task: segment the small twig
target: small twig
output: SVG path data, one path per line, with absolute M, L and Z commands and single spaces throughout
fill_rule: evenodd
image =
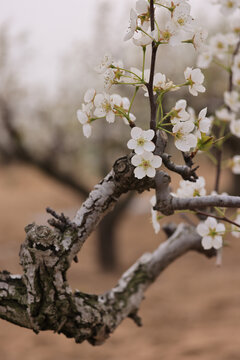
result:
M 69 228 L 71 228 L 75 230 L 77 230 L 77 226 L 75 223 L 71 222 L 69 218 L 67 217 L 62 213 L 60 215 L 58 214 L 52 209 L 48 207 L 46 209 L 47 213 L 51 214 L 53 217 L 53 218 L 48 220 L 48 223 L 52 226 L 58 229 L 63 233 Z
M 223 217 L 219 216 L 209 213 L 203 211 L 195 210 L 194 210 L 196 213 L 197 214 L 203 215 L 207 217 L 212 217 L 218 220 L 227 222 L 235 226 L 240 228 L 240 224 L 238 224 L 230 219 L 224 216 Z
M 198 179 L 198 177 L 196 173 L 196 171 L 199 167 L 200 166 L 195 166 L 197 167 L 193 168 L 188 165 L 177 165 L 172 161 L 171 160 L 171 155 L 164 153 L 162 155 L 162 159 L 164 164 L 168 169 L 181 175 L 184 180 L 188 180 L 194 182 Z M 191 161 L 191 166 L 193 166 L 193 164 Z
M 150 105 L 151 118 L 150 121 L 150 128 L 154 130 L 155 132 L 156 128 L 156 104 L 153 92 L 153 82 L 155 69 L 156 57 L 158 47 L 153 40 L 152 45 L 151 63 L 150 70 L 149 81 L 146 85 L 148 90 Z M 154 31 L 154 22 L 155 18 L 154 13 L 154 1 L 150 0 L 150 15 L 151 31 Z

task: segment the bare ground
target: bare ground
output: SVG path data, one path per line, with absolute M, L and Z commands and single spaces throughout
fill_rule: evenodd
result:
M 224 249 L 223 266 L 219 268 L 215 266 L 215 260 L 208 260 L 198 254 L 190 253 L 181 258 L 168 268 L 150 288 L 139 312 L 143 321 L 143 327 L 139 328 L 130 320 L 125 320 L 107 342 L 100 347 L 93 347 L 87 343 L 76 345 L 73 340 L 48 332 L 37 335 L 30 331 L 0 320 L 0 359 L 9 360 L 48 360 L 52 359 L 65 360 L 79 359 L 84 360 L 118 360 L 128 358 L 142 360 L 192 360 L 240 360 L 240 242 L 236 238 Z M 50 206 L 57 210 L 72 214 L 82 201 L 76 194 L 64 188 L 35 170 L 21 165 L 4 168 L 0 168 L 0 212 L 1 216 L 0 227 L 0 268 L 16 273 L 22 272 L 18 262 L 18 253 L 20 245 L 24 238 L 24 226 L 31 222 L 43 223 L 47 217 L 44 213 L 45 206 Z M 164 235 L 154 236 L 148 215 L 144 214 L 135 215 L 128 213 L 119 226 L 119 236 L 118 249 L 122 267 L 116 273 L 105 275 L 98 267 L 95 247 L 96 241 L 94 235 L 88 240 L 79 257 L 79 263 L 72 266 L 69 275 L 69 280 L 73 288 L 92 293 L 101 293 L 114 285 L 122 272 L 145 251 L 151 251 L 164 239 Z

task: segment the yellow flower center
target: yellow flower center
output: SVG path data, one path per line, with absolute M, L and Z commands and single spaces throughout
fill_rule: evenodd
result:
M 145 142 L 145 139 L 144 138 L 141 138 L 137 139 L 137 145 L 139 146 L 143 146 Z
M 143 160 L 141 164 L 141 166 L 145 169 L 143 170 L 147 170 L 150 166 L 151 168 L 150 162 L 147 160 Z

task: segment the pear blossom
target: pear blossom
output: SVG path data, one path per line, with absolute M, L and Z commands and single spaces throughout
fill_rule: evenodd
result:
M 238 137 L 240 137 L 240 118 L 239 120 L 235 120 L 230 123 L 230 130 L 232 134 Z
M 197 137 L 193 134 L 191 132 L 194 128 L 194 123 L 190 120 L 188 120 L 184 122 L 179 122 L 174 125 L 172 131 L 175 137 L 175 146 L 181 151 L 188 151 L 192 148 L 195 148 L 197 144 Z
M 227 16 L 233 14 L 233 13 L 240 5 L 239 0 L 220 0 L 221 7 L 221 11 L 223 15 Z
M 84 95 L 84 100 L 86 103 L 90 103 L 94 101 L 94 98 L 96 94 L 96 90 L 93 88 L 91 88 L 87 90 Z
M 141 179 L 146 176 L 151 177 L 155 177 L 156 172 L 156 168 L 160 167 L 162 163 L 162 160 L 160 156 L 156 155 L 155 156 L 152 152 L 148 152 L 144 151 L 141 155 L 134 155 L 131 159 L 131 163 L 136 167 L 134 170 L 134 174 L 136 178 Z
M 115 116 L 116 110 L 115 112 L 114 106 L 120 106 L 121 104 L 121 96 L 116 94 L 110 95 L 105 93 L 103 94 L 97 94 L 94 99 L 94 104 L 96 107 L 95 112 L 94 110 L 94 115 L 98 117 L 106 117 L 107 122 L 112 123 L 115 121 Z
M 201 222 L 196 228 L 197 232 L 201 237 L 202 235 L 202 240 L 201 242 L 204 249 L 207 250 L 212 248 L 219 249 L 221 248 L 223 243 L 222 238 L 225 232 L 225 228 L 224 224 L 220 223 L 217 222 L 215 218 L 209 217 L 208 217 L 205 222 Z
M 158 211 L 154 210 L 153 208 L 156 204 L 156 195 L 155 195 L 151 197 L 150 201 L 151 205 L 152 205 L 151 210 L 152 223 L 155 234 L 159 233 L 161 227 L 159 222 L 159 218 Z
M 205 48 L 203 52 L 199 54 L 198 58 L 197 59 L 197 66 L 200 68 L 207 69 L 209 66 L 213 58 L 213 54 L 210 48 Z
M 181 44 L 182 39 L 182 35 L 178 28 L 175 26 L 174 25 L 172 21 L 168 21 L 166 24 L 164 29 L 158 29 L 160 30 L 159 32 L 156 28 L 154 32 L 153 31 L 153 36 L 156 41 L 159 42 L 167 43 L 171 46 L 177 46 Z
M 234 225 L 233 224 L 231 228 L 232 232 L 231 233 L 234 237 L 239 238 L 240 238 L 240 228 Z M 238 214 L 234 221 L 236 223 L 240 225 L 240 214 Z
M 225 35 L 221 34 L 218 34 L 212 37 L 211 38 L 209 42 L 210 48 L 212 49 L 212 53 L 218 58 L 220 59 L 224 59 L 228 51 L 228 43 L 226 38 Z
M 197 96 L 198 94 L 198 92 L 205 92 L 205 88 L 202 84 L 204 80 L 204 76 L 200 69 L 199 68 L 193 69 L 189 67 L 188 66 L 184 72 L 184 75 L 186 80 L 189 84 L 189 91 L 193 96 Z
M 234 121 L 235 119 L 235 114 L 227 109 L 226 108 L 222 108 L 222 109 L 216 111 L 215 113 L 217 118 L 222 121 L 229 122 Z
M 146 33 L 140 32 L 140 31 L 134 35 L 133 39 L 132 39 L 134 44 L 137 46 L 146 46 L 152 43 L 152 39 L 151 32 L 149 29 Z
M 142 15 L 143 14 L 147 14 L 149 10 L 149 5 L 148 1 L 144 0 L 137 0 L 136 5 L 136 9 L 137 13 Z
M 207 30 L 201 27 L 197 27 L 194 32 L 192 39 L 192 43 L 195 49 L 199 51 L 200 50 L 203 48 L 205 40 L 207 39 L 208 35 L 208 34 Z
M 105 54 L 102 60 L 100 61 L 102 62 L 95 67 L 95 71 L 101 74 L 103 74 L 110 66 L 113 62 L 113 58 L 112 57 L 110 54 Z
M 239 17 L 237 18 L 231 19 L 231 24 L 230 22 L 231 30 L 237 35 L 239 35 L 240 33 L 240 24 Z
M 231 159 L 231 163 L 232 171 L 234 174 L 240 174 L 240 155 L 236 155 Z
M 226 105 L 228 105 L 233 112 L 238 112 L 239 109 L 240 111 L 240 97 L 238 92 L 236 91 L 230 91 L 232 92 L 225 91 L 224 94 L 224 100 Z
M 204 177 L 199 177 L 196 182 L 192 182 L 187 180 L 181 180 L 179 183 L 179 188 L 177 189 L 176 196 L 180 198 L 187 198 L 201 196 L 206 196 L 205 181 Z
M 85 104 L 82 105 L 82 110 L 77 110 L 77 116 L 78 120 L 83 126 L 83 133 L 85 137 L 89 138 L 91 135 L 92 131 L 92 127 L 90 124 L 91 114 L 91 110 L 89 106 L 85 106 Z M 89 105 L 88 103 L 87 105 Z
M 125 36 L 124 37 L 124 41 L 126 41 L 130 39 L 134 36 L 134 34 L 137 28 L 138 15 L 137 14 L 135 11 L 136 10 L 131 9 L 130 13 L 130 17 L 128 30 Z
M 193 20 L 191 16 L 190 15 L 191 6 L 187 3 L 186 2 L 182 2 L 178 4 L 172 12 L 172 20 L 174 24 L 177 28 L 183 28 L 181 29 L 186 30 L 190 31 L 191 29 Z
M 178 123 L 180 121 L 184 121 L 189 120 L 190 116 L 188 112 L 186 110 L 187 103 L 185 99 L 181 99 L 177 101 L 175 107 L 171 110 L 170 115 L 171 119 L 171 123 L 174 125 Z
M 155 145 L 151 140 L 153 139 L 154 135 L 154 131 L 151 129 L 145 131 L 138 127 L 134 127 L 133 129 L 132 127 L 131 133 L 132 139 L 128 140 L 127 147 L 134 150 L 136 154 L 140 155 L 141 153 L 142 155 L 144 151 L 148 151 L 150 152 L 154 151 L 155 147 Z
M 206 107 L 199 112 L 197 120 L 195 122 L 195 135 L 199 138 L 201 138 L 201 133 L 205 133 L 206 134 L 208 133 L 211 126 L 211 121 L 207 116 L 206 118 L 207 111 L 207 107 Z

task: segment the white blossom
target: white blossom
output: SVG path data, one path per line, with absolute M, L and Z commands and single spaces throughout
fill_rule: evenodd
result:
M 171 111 L 171 123 L 174 125 L 181 121 L 185 121 L 189 119 L 190 117 L 189 113 L 186 110 L 187 103 L 185 99 L 181 99 L 177 101 L 175 106 Z
M 225 91 L 224 94 L 224 100 L 226 105 L 228 105 L 233 112 L 238 112 L 239 109 L 240 111 L 240 100 L 239 93 L 236 91 L 230 91 L 232 92 Z
M 230 123 L 230 130 L 232 134 L 238 137 L 240 137 L 240 118 L 239 120 L 235 120 Z
M 225 35 L 221 34 L 217 34 L 211 38 L 209 42 L 209 45 L 214 55 L 215 56 L 220 59 L 224 59 L 228 51 L 228 43 L 226 38 Z
M 121 96 L 117 94 L 110 95 L 105 93 L 103 94 L 98 94 L 96 95 L 94 100 L 94 104 L 96 107 L 95 112 L 94 110 L 94 115 L 98 117 L 106 117 L 107 122 L 112 123 L 115 121 L 115 114 L 116 112 L 114 108 L 115 105 L 120 106 L 121 104 Z
M 77 110 L 77 116 L 78 120 L 83 126 L 83 132 L 84 136 L 88 138 L 91 136 L 92 130 L 92 126 L 90 125 L 92 112 L 92 105 L 91 103 L 86 105 L 84 104 L 82 104 L 82 110 Z
M 150 201 L 151 205 L 152 205 L 151 210 L 152 223 L 155 234 L 159 233 L 161 227 L 160 227 L 158 211 L 154 210 L 153 208 L 156 204 L 156 195 L 155 195 L 151 197 Z
M 220 0 L 221 7 L 221 11 L 223 15 L 227 16 L 233 14 L 233 13 L 240 5 L 239 0 Z
M 191 132 L 194 128 L 194 123 L 190 120 L 188 120 L 184 122 L 179 122 L 174 125 L 172 131 L 175 137 L 175 146 L 181 151 L 188 151 L 192 148 L 195 148 L 197 144 L 197 137 L 193 134 Z
M 204 177 L 199 177 L 196 182 L 192 182 L 187 180 L 181 180 L 179 183 L 179 188 L 177 189 L 176 196 L 180 198 L 187 198 L 201 196 L 206 196 L 205 181 Z
M 207 116 L 206 118 L 207 111 L 207 107 L 206 107 L 200 111 L 198 115 L 198 117 L 195 122 L 195 135 L 199 138 L 201 138 L 201 133 L 205 133 L 206 134 L 208 133 L 211 126 L 211 121 Z
M 141 14 L 145 14 L 148 13 L 149 9 L 149 5 L 148 1 L 144 0 L 137 0 L 136 5 L 136 9 L 137 13 L 143 15 Z
M 231 234 L 235 237 L 238 238 L 240 238 L 240 227 L 238 227 L 234 225 L 233 224 L 231 228 L 232 230 Z M 240 215 L 239 213 L 234 221 L 236 223 L 240 225 Z
M 133 38 L 133 43 L 137 46 L 146 46 L 152 43 L 152 41 L 151 30 L 149 30 L 145 33 L 144 33 L 140 31 L 135 34 Z
M 162 163 L 162 160 L 160 156 L 155 155 L 151 152 L 144 152 L 140 155 L 134 155 L 131 159 L 131 163 L 136 167 L 134 170 L 134 174 L 136 178 L 141 179 L 146 176 L 151 177 L 155 177 L 156 172 L 156 168 L 160 167 Z
M 154 151 L 155 147 L 155 145 L 151 140 L 153 139 L 154 135 L 154 131 L 151 129 L 145 131 L 138 127 L 134 127 L 131 131 L 132 140 L 131 138 L 127 143 L 127 147 L 135 151 L 135 153 L 139 155 L 146 151 L 150 152 Z
M 205 92 L 205 88 L 202 84 L 204 80 L 204 76 L 200 69 L 199 68 L 193 69 L 189 67 L 188 66 L 184 72 L 185 79 L 189 82 L 189 91 L 193 96 L 197 96 L 198 94 L 198 92 Z
M 203 48 L 205 40 L 207 39 L 208 35 L 208 34 L 207 30 L 201 27 L 197 27 L 194 32 L 194 34 L 192 38 L 192 42 L 195 49 L 199 51 L 200 50 Z
M 84 100 L 86 103 L 90 103 L 94 101 L 94 98 L 96 94 L 96 90 L 93 88 L 91 88 L 87 90 L 84 95 Z
M 210 48 L 205 48 L 205 50 L 201 53 L 199 55 L 197 59 L 197 66 L 201 68 L 206 69 L 208 68 L 213 58 L 213 56 L 212 52 Z
M 109 54 L 105 54 L 103 58 L 100 63 L 101 64 L 99 64 L 95 67 L 95 71 L 101 74 L 105 72 L 113 62 L 113 59 L 111 55 Z
M 231 159 L 231 163 L 232 171 L 234 174 L 240 174 L 240 155 L 236 155 Z
M 197 229 L 196 227 L 197 232 L 201 237 L 202 235 L 202 245 L 205 250 L 211 249 L 212 247 L 216 249 L 220 249 L 221 248 L 223 243 L 222 238 L 225 232 L 225 228 L 224 224 L 220 223 L 217 222 L 215 218 L 209 217 L 208 217 L 205 222 L 198 224 Z
M 135 10 L 131 9 L 130 13 L 130 17 L 128 30 L 124 38 L 124 41 L 126 41 L 130 39 L 134 36 L 135 31 L 137 27 L 138 16 Z
M 221 120 L 221 121 L 230 122 L 235 120 L 235 114 L 227 109 L 226 108 L 222 108 L 222 109 L 216 111 L 215 113 L 217 118 Z
M 175 8 L 172 13 L 172 19 L 174 23 L 175 26 L 184 30 L 191 31 L 193 23 L 192 25 L 193 20 L 191 16 L 190 15 L 191 6 L 187 3 L 185 2 L 181 2 Z

